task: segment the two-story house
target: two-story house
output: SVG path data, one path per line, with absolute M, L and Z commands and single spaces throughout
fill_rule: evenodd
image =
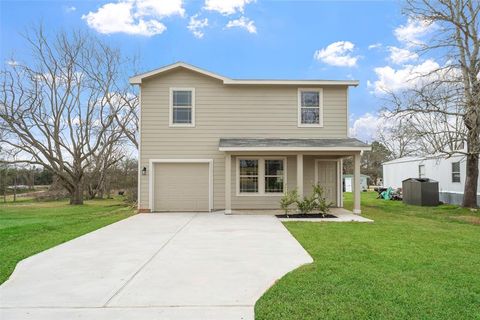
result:
M 287 190 L 297 189 L 300 195 L 311 193 L 312 185 L 317 183 L 323 186 L 329 200 L 337 207 L 343 207 L 342 186 L 342 160 L 348 157 L 354 157 L 354 213 L 360 214 L 360 156 L 362 151 L 371 150 L 369 146 L 348 136 L 348 90 L 350 86 L 357 86 L 359 81 L 307 80 L 240 80 L 227 78 L 185 63 L 180 62 L 129 78 L 130 83 L 141 87 L 138 208 L 142 212 L 171 211 L 214 211 L 223 210 L 228 213 L 244 210 L 278 209 L 281 196 Z

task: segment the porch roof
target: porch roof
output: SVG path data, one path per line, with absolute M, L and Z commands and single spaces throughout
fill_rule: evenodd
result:
M 219 147 L 219 151 L 367 151 L 371 150 L 371 146 L 354 138 L 220 138 Z

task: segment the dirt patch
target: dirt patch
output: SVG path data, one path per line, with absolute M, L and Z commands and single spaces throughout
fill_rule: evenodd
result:
M 474 216 L 458 216 L 453 218 L 456 220 L 458 220 L 470 223 L 476 225 L 480 225 L 480 217 Z

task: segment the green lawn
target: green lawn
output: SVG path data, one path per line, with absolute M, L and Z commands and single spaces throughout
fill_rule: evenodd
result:
M 34 202 L 30 200 L 25 200 L 14 203 L 0 203 L 0 283 L 6 281 L 19 261 L 34 254 L 127 217 L 133 214 L 133 209 L 125 205 L 119 198 L 115 200 L 99 200 L 87 201 L 83 206 L 69 206 L 66 201 L 42 202 Z
M 441 206 L 434 208 L 407 206 L 400 202 L 377 200 L 374 193 L 364 193 L 362 197 L 363 215 L 376 221 L 372 224 L 287 222 L 286 226 L 314 259 L 314 263 L 301 267 L 285 276 L 263 295 L 255 307 L 256 319 L 480 319 L 480 213 L 451 206 Z M 351 194 L 346 194 L 346 208 L 352 208 Z

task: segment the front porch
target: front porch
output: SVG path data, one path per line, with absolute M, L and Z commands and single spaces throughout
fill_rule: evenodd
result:
M 353 213 L 359 215 L 361 211 L 360 198 L 360 161 L 361 151 L 370 150 L 369 146 L 355 139 L 221 139 L 219 150 L 225 152 L 225 213 L 230 214 L 238 212 L 261 212 L 265 214 L 270 210 L 279 208 L 279 201 L 286 190 L 296 189 L 300 197 L 308 195 L 312 192 L 312 185 L 319 184 L 324 188 L 326 198 L 337 208 L 343 208 L 342 168 L 344 159 L 352 157 L 354 161 L 354 200 Z

